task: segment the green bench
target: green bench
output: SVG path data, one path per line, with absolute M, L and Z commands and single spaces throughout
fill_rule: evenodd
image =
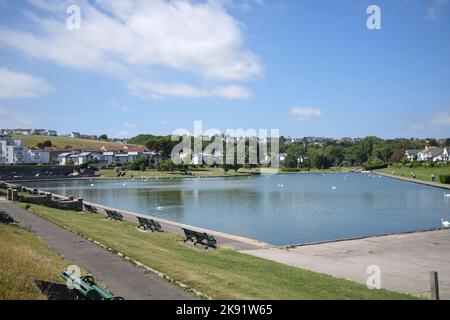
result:
M 97 214 L 98 212 L 97 208 L 93 207 L 92 205 L 84 204 L 85 211 L 89 212 L 87 213 Z
M 0 223 L 3 223 L 8 224 L 13 223 L 15 222 L 13 218 L 7 213 L 4 211 L 0 211 Z
M 108 217 L 108 219 L 118 221 L 123 221 L 123 216 L 119 213 L 117 211 L 109 210 L 105 210 Z
M 186 237 L 187 238 L 183 241 L 185 242 L 189 241 L 193 242 L 195 247 L 198 244 L 204 245 L 205 249 L 212 248 L 216 248 L 217 242 L 215 238 L 214 237 L 203 232 L 199 232 L 183 228 L 182 229 Z
M 145 230 L 151 230 L 152 232 L 157 231 L 162 231 L 162 228 L 160 224 L 152 219 L 149 219 L 141 217 L 137 217 L 137 218 L 139 222 L 138 228 L 142 228 Z
M 67 284 L 72 286 L 75 292 L 78 299 L 85 300 L 125 300 L 121 297 L 115 296 L 110 292 L 104 288 L 99 285 L 95 283 L 94 278 L 90 276 L 79 277 L 71 273 L 67 270 L 63 270 L 60 275 L 67 283 Z

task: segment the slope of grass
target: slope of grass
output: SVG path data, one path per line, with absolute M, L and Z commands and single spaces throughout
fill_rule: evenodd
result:
M 85 148 L 90 149 L 100 149 L 102 146 L 115 148 L 119 148 L 123 146 L 121 143 L 114 143 L 106 141 L 91 140 L 85 139 L 76 139 L 69 137 L 60 137 L 38 136 L 13 135 L 13 139 L 24 140 L 28 147 L 36 147 L 38 143 L 41 143 L 47 140 L 52 142 L 53 147 L 64 149 L 68 146 L 79 149 Z
M 395 171 L 395 175 L 398 176 L 409 178 L 411 177 L 411 172 L 414 172 L 416 175 L 416 179 L 424 181 L 431 182 L 431 175 L 433 174 L 436 178 L 436 182 L 439 182 L 439 175 L 445 175 L 443 174 L 450 175 L 450 167 L 425 168 L 425 167 L 412 168 L 404 167 L 392 167 L 390 168 L 382 169 L 377 171 L 392 175 L 393 171 Z
M 43 243 L 42 240 L 30 232 L 18 226 L 10 225 L 0 224 L 0 300 L 42 300 L 46 298 L 33 283 L 34 278 L 49 281 L 61 282 L 58 273 L 70 264 L 62 258 L 54 251 Z
M 137 231 L 136 224 L 129 222 L 109 222 L 101 215 L 89 215 L 32 205 L 32 211 L 44 218 L 71 229 L 100 242 L 137 260 L 187 285 L 216 299 L 411 299 L 411 296 L 405 295 L 384 290 L 370 290 L 361 284 L 288 266 L 267 260 L 243 254 L 233 250 L 223 248 L 214 250 L 197 249 L 184 245 L 180 236 L 170 233 L 145 233 Z

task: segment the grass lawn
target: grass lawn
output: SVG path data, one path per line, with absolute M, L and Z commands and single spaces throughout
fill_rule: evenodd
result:
M 66 146 L 70 146 L 74 148 L 80 149 L 85 148 L 100 149 L 102 146 L 118 148 L 123 147 L 123 144 L 119 143 L 115 143 L 104 141 L 93 140 L 85 139 L 76 139 L 69 137 L 62 137 L 40 136 L 13 135 L 13 139 L 24 140 L 28 147 L 33 147 L 37 146 L 37 144 L 48 140 L 52 142 L 53 147 L 64 149 Z
M 384 290 L 369 290 L 364 285 L 292 267 L 240 253 L 229 249 L 206 250 L 189 247 L 183 244 L 180 236 L 170 233 L 145 233 L 137 231 L 136 224 L 129 222 L 109 222 L 101 215 L 89 215 L 32 205 L 31 210 L 40 216 L 61 225 L 66 226 L 84 235 L 96 240 L 141 262 L 215 299 L 410 299 L 414 297 Z
M 123 178 L 129 178 L 132 176 L 136 178 L 143 177 L 150 178 L 161 177 L 159 178 L 192 177 L 213 177 L 232 176 L 236 176 L 254 174 L 259 173 L 255 170 L 249 169 L 240 169 L 237 173 L 233 170 L 226 173 L 224 171 L 222 168 L 198 168 L 200 169 L 191 170 L 193 176 L 178 172 L 162 172 L 154 170 L 138 171 L 134 171 L 126 170 L 126 176 Z M 102 177 L 109 178 L 116 178 L 117 173 L 113 170 L 101 170 L 100 173 Z
M 382 169 L 377 171 L 389 174 L 392 174 L 393 171 L 395 171 L 395 175 L 398 176 L 410 178 L 411 176 L 411 172 L 415 172 L 417 180 L 421 180 L 431 182 L 431 176 L 433 173 L 436 178 L 436 182 L 439 182 L 439 175 L 446 174 L 450 174 L 450 167 L 427 168 L 423 167 L 414 168 L 402 167 L 392 167 L 390 168 Z
M 62 258 L 54 251 L 45 244 L 42 240 L 32 233 L 20 227 L 13 225 L 0 224 L 0 300 L 42 300 L 46 298 L 33 283 L 33 279 L 37 279 L 49 281 L 62 282 L 62 280 L 59 276 L 59 272 L 71 264 Z

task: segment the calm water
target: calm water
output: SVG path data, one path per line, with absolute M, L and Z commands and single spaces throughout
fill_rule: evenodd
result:
M 331 174 L 323 175 L 293 174 L 285 175 L 230 178 L 187 179 L 136 181 L 103 180 L 99 181 L 68 181 L 28 183 L 28 185 L 64 195 L 74 195 L 95 203 L 155 216 L 174 221 L 252 238 L 278 245 L 296 244 L 353 237 L 417 230 L 440 227 L 441 218 L 450 218 L 450 199 L 444 196 L 444 190 L 413 184 L 369 174 Z

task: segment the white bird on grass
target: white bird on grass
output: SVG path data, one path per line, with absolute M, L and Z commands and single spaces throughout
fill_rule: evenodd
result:
M 441 220 L 442 226 L 445 228 L 449 228 L 450 226 L 450 222 L 446 220 L 442 219 Z

